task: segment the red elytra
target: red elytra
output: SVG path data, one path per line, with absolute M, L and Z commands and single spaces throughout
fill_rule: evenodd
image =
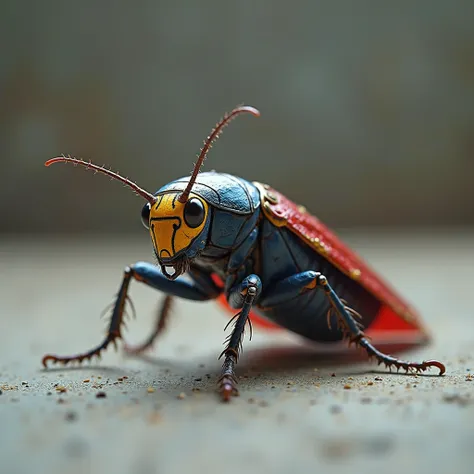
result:
M 381 307 L 371 326 L 365 329 L 365 333 L 375 340 L 397 343 L 418 344 L 426 344 L 431 338 L 422 322 L 419 314 L 379 275 L 361 258 L 335 235 L 330 229 L 314 216 L 308 213 L 303 207 L 296 204 L 270 186 L 255 182 L 262 196 L 262 209 L 265 215 L 271 222 L 280 227 L 286 227 L 297 235 L 317 252 L 349 277 L 356 281 L 380 301 Z M 282 328 L 252 311 L 250 315 L 252 323 L 263 328 L 273 330 Z M 232 309 L 227 304 L 225 296 L 221 295 L 218 299 L 219 303 L 232 313 Z

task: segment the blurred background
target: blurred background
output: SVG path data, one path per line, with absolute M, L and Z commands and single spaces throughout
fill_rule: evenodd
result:
M 63 153 L 111 166 L 152 192 L 174 178 L 189 174 L 202 142 L 223 113 L 244 102 L 260 109 L 262 118 L 243 116 L 233 122 L 210 152 L 204 170 L 214 169 L 269 183 L 309 209 L 334 228 L 466 226 L 474 223 L 474 3 L 467 0 L 453 3 L 436 0 L 407 3 L 297 1 L 222 2 L 212 1 L 71 2 L 47 1 L 1 2 L 0 25 L 0 146 L 2 185 L 0 189 L 0 232 L 4 234 L 125 234 L 141 232 L 139 199 L 118 184 L 64 164 L 45 169 L 44 160 Z

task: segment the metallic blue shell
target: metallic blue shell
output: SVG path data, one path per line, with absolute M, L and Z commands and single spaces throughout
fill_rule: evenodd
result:
M 199 173 L 196 181 L 191 191 L 200 196 L 211 205 L 218 209 L 244 215 L 251 214 L 260 206 L 260 197 L 258 189 L 251 183 L 241 178 L 228 174 L 214 172 L 213 171 Z M 159 195 L 174 191 L 183 191 L 189 182 L 190 176 L 186 176 L 173 181 L 165 185 L 154 194 Z

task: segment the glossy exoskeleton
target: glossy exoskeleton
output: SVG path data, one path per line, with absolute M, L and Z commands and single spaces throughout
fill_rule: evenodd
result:
M 167 184 L 152 195 L 129 180 L 105 168 L 70 157 L 57 157 L 46 162 L 46 166 L 59 162 L 70 162 L 107 175 L 127 185 L 146 201 L 141 213 L 143 224 L 149 231 L 158 264 L 139 262 L 126 268 L 114 307 L 107 336 L 101 345 L 86 353 L 69 357 L 47 355 L 42 359 L 45 367 L 49 361 L 67 363 L 91 358 L 122 337 L 122 326 L 130 281 L 134 279 L 166 294 L 153 333 L 143 346 L 131 350 L 138 352 L 148 347 L 163 330 L 174 297 L 200 301 L 225 298 L 230 308 L 237 312 L 234 317 L 235 323 L 222 354 L 224 362 L 217 386 L 224 401 L 238 393 L 235 369 L 238 360 L 244 329 L 253 313 L 310 340 L 329 343 L 346 339 L 363 349 L 380 363 L 409 371 L 423 371 L 433 366 L 445 373 L 444 364 L 434 360 L 417 363 L 399 360 L 376 349 L 366 335 L 366 328 L 377 327 L 396 330 L 412 329 L 426 335 L 417 314 L 352 251 L 341 242 L 324 224 L 269 186 L 224 173 L 199 171 L 213 141 L 232 118 L 241 113 L 260 114 L 254 107 L 242 106 L 235 109 L 220 121 L 205 142 L 191 177 L 184 177 Z

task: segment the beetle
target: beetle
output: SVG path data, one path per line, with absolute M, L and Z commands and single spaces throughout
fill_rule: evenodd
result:
M 261 114 L 256 108 L 244 105 L 235 108 L 220 120 L 205 141 L 191 175 L 174 180 L 152 194 L 128 179 L 108 169 L 80 159 L 62 156 L 46 160 L 45 167 L 60 162 L 72 163 L 106 175 L 125 184 L 146 201 L 141 211 L 141 219 L 151 238 L 156 259 L 156 263 L 138 262 L 125 268 L 122 281 L 113 308 L 107 335 L 102 343 L 91 351 L 73 356 L 44 355 L 42 362 L 46 368 L 49 362 L 66 363 L 91 359 L 122 338 L 122 329 L 130 282 L 135 280 L 166 294 L 153 331 L 145 344 L 135 348 L 124 345 L 129 352 L 142 352 L 164 331 L 174 297 L 197 301 L 218 300 L 236 314 L 228 321 L 235 323 L 220 357 L 224 359 L 217 385 L 222 400 L 227 401 L 238 393 L 235 369 L 240 354 L 245 326 L 253 321 L 267 321 L 314 342 L 330 344 L 345 340 L 363 349 L 380 364 L 409 372 L 423 372 L 432 367 L 439 368 L 439 376 L 445 373 L 445 366 L 437 360 L 418 362 L 405 361 L 379 351 L 369 340 L 368 329 L 413 334 L 424 342 L 430 339 L 416 311 L 365 262 L 317 218 L 268 185 L 224 173 L 200 171 L 206 155 L 224 127 L 237 115 L 247 113 L 257 117 Z

